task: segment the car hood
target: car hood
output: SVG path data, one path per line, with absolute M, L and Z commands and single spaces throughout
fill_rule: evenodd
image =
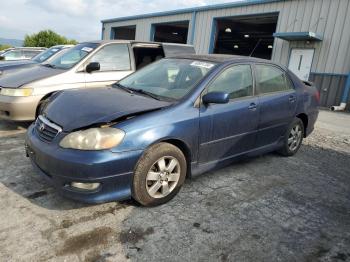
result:
M 4 68 L 16 66 L 21 65 L 25 65 L 34 64 L 38 63 L 33 60 L 19 60 L 17 61 L 10 61 L 0 62 L 0 70 Z
M 33 65 L 32 67 L 20 68 L 19 70 L 8 75 L 4 75 L 0 80 L 0 87 L 13 88 L 18 88 L 24 85 L 32 82 L 35 81 L 59 74 L 65 72 L 65 70 L 60 69 L 56 69 L 44 66 L 43 66 L 39 64 L 37 65 Z
M 136 94 L 131 94 L 121 89 L 110 87 L 102 87 L 85 90 L 70 90 L 61 92 L 53 98 L 53 99 L 46 108 L 44 112 L 45 117 L 56 124 L 62 127 L 63 130 L 68 132 L 97 124 L 112 122 L 124 117 L 145 112 L 156 110 L 170 105 L 170 102 L 160 101 L 144 96 Z

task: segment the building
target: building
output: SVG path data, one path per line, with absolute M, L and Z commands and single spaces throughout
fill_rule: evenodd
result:
M 254 56 L 272 60 L 288 67 L 302 79 L 315 82 L 321 93 L 321 105 L 327 107 L 338 104 L 345 99 L 349 101 L 350 97 L 343 94 L 350 68 L 350 0 L 248 0 L 244 1 L 164 12 L 102 20 L 102 39 L 134 39 L 142 41 L 155 41 L 193 44 L 197 52 L 201 54 L 210 53 L 218 53 Z

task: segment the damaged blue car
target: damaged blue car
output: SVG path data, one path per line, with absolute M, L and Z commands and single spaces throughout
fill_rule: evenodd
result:
M 303 139 L 311 133 L 318 115 L 319 93 L 311 83 L 303 82 L 287 69 L 269 61 L 248 57 L 213 55 L 185 55 L 164 59 L 147 66 L 109 87 L 63 91 L 55 94 L 41 114 L 29 128 L 26 135 L 26 151 L 35 169 L 61 193 L 68 198 L 91 203 L 98 203 L 133 198 L 141 204 L 147 206 L 159 205 L 170 200 L 178 193 L 186 178 L 226 165 L 241 156 L 252 156 L 277 150 L 283 156 L 293 156 L 300 148 Z

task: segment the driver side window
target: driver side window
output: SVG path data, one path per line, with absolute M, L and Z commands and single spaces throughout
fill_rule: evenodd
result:
M 236 65 L 224 70 L 210 85 L 208 88 L 208 92 L 221 92 L 228 93 L 230 99 L 235 99 L 243 97 L 252 96 L 253 94 L 253 80 L 252 73 L 250 65 Z
M 129 70 L 131 69 L 129 51 L 128 46 L 125 44 L 111 44 L 106 46 L 101 49 L 91 58 L 90 62 L 96 62 L 100 63 L 100 70 L 98 71 L 118 71 Z

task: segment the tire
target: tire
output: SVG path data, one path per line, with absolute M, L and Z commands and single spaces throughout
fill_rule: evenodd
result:
M 132 189 L 132 197 L 139 203 L 144 206 L 153 206 L 160 205 L 169 201 L 178 193 L 185 180 L 187 168 L 186 158 L 180 149 L 171 144 L 162 142 L 152 146 L 145 152 L 136 165 L 134 173 Z
M 296 154 L 300 147 L 302 143 L 304 136 L 304 126 L 302 120 L 298 118 L 295 118 L 289 127 L 286 133 L 284 138 L 284 142 L 282 148 L 277 152 L 284 156 L 292 156 Z

